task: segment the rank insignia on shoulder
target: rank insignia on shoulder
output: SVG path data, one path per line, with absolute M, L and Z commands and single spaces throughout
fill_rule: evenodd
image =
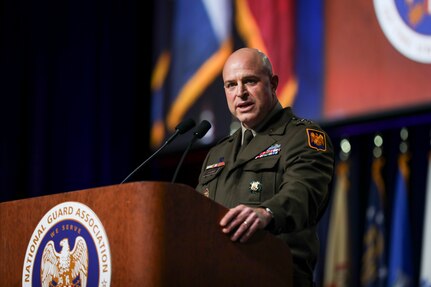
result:
M 322 151 L 326 151 L 326 141 L 325 134 L 321 131 L 306 128 L 308 139 L 308 144 L 311 148 Z
M 254 181 L 250 182 L 250 184 L 249 189 L 251 193 L 260 193 L 262 189 L 262 184 L 258 181 Z
M 275 155 L 279 153 L 281 149 L 281 145 L 279 144 L 275 144 L 271 146 L 266 150 L 262 152 L 254 158 L 257 159 L 269 156 Z
M 298 126 L 299 125 L 308 125 L 314 122 L 311 122 L 313 121 L 307 119 L 301 118 L 299 118 L 293 117 L 292 120 L 296 121 L 296 125 Z

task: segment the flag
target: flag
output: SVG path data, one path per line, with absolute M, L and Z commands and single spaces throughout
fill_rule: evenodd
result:
M 294 0 L 270 0 L 266 1 L 250 0 L 161 0 L 155 2 L 154 46 L 153 70 L 151 83 L 152 95 L 152 115 L 151 146 L 154 148 L 160 145 L 166 137 L 185 116 L 196 117 L 198 112 L 200 117 L 211 117 L 217 124 L 212 129 L 219 138 L 229 133 L 230 123 L 221 122 L 217 119 L 225 119 L 226 108 L 217 97 L 223 94 L 223 85 L 218 90 L 214 83 L 218 83 L 224 63 L 233 50 L 244 46 L 256 48 L 267 54 L 273 65 L 274 73 L 279 76 L 278 97 L 283 106 L 293 106 L 299 85 L 295 75 L 295 52 L 296 48 L 295 33 L 296 10 Z M 313 116 L 316 108 L 320 110 L 320 106 L 307 104 L 307 111 L 313 110 Z
M 175 1 L 161 0 L 156 2 L 170 3 L 171 6 L 157 4 L 156 9 L 156 21 L 169 22 L 164 31 L 159 30 L 164 24 L 156 25 L 155 39 L 166 43 L 165 47 L 158 49 L 153 71 L 152 80 L 152 145 L 155 146 L 159 145 L 168 133 L 173 131 L 175 127 L 183 118 L 189 109 L 221 72 L 225 61 L 232 51 L 231 25 L 232 11 L 232 5 L 231 0 L 179 0 Z M 171 14 L 167 14 L 166 8 L 172 10 Z M 165 39 L 163 35 L 170 38 Z
M 431 153 L 428 159 L 428 173 L 427 178 L 426 199 L 424 215 L 423 233 L 422 248 L 422 253 L 420 275 L 420 287 L 431 287 L 431 225 L 431 164 Z
M 410 232 L 409 212 L 408 203 L 408 192 L 407 185 L 409 174 L 409 166 L 408 168 L 409 155 L 406 153 L 399 155 L 398 164 L 398 171 L 396 179 L 396 186 L 392 217 L 391 229 L 391 242 L 388 267 L 388 286 L 396 286 L 402 287 L 413 286 L 412 277 L 413 273 Z
M 171 59 L 170 40 L 169 35 L 171 35 L 171 28 L 172 6 L 170 2 L 162 0 L 160 1 L 155 1 L 155 6 L 154 27 L 156 27 L 153 38 L 153 47 L 154 53 L 153 66 L 153 70 L 151 78 L 152 102 L 151 111 L 152 122 L 151 139 L 151 146 L 155 147 L 159 146 L 165 136 L 164 117 L 164 96 L 166 93 L 166 85 Z
M 294 109 L 299 116 L 306 118 L 316 120 L 322 120 L 325 100 L 324 91 L 324 77 L 326 70 L 324 67 L 326 53 L 324 48 L 325 44 L 326 34 L 325 10 L 329 2 L 325 1 L 296 1 L 296 15 L 295 62 L 295 73 L 298 83 L 298 92 L 295 98 Z
M 376 286 L 385 286 L 387 273 L 387 269 L 385 261 L 385 246 L 386 242 L 385 237 L 385 222 L 384 209 L 385 187 L 383 178 L 381 172 L 384 165 L 384 160 L 381 156 L 380 158 L 375 158 L 372 165 L 372 178 L 369 191 L 368 206 L 366 212 L 366 224 L 364 236 L 364 254 L 362 260 L 361 282 L 361 286 L 373 287 Z
M 334 194 L 330 217 L 326 254 L 324 281 L 324 287 L 333 287 L 348 286 L 349 255 L 348 254 L 348 211 L 347 213 L 348 203 L 347 198 L 349 186 L 348 173 L 349 175 L 349 165 L 347 161 L 343 161 L 338 163 L 336 170 L 336 183 L 334 189 Z
M 274 71 L 279 77 L 279 85 L 277 94 L 280 102 L 283 106 L 290 106 L 293 104 L 297 90 L 297 82 L 294 75 L 295 25 L 295 0 L 270 0 L 266 1 L 256 0 L 236 0 L 236 13 L 235 20 L 237 29 L 241 37 L 245 42 L 246 46 L 256 48 L 260 50 L 266 54 L 272 62 Z

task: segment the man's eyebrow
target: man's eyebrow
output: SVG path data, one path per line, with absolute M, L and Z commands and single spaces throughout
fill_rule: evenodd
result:
M 256 75 L 247 75 L 242 78 L 244 80 L 258 80 L 260 77 Z
M 237 82 L 233 80 L 226 80 L 225 82 L 224 80 L 223 86 L 232 85 L 230 84 L 234 84 Z

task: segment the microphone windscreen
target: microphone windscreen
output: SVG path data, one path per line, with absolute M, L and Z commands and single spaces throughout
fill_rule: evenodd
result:
M 180 133 L 178 134 L 183 134 L 190 130 L 192 128 L 196 125 L 194 120 L 192 119 L 187 119 L 178 124 L 175 129 L 176 130 Z
M 195 130 L 194 132 L 194 136 L 200 139 L 201 138 L 206 134 L 211 127 L 211 125 L 207 120 L 203 120 Z

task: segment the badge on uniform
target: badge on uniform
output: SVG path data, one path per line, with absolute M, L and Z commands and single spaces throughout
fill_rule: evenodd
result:
M 223 161 L 213 164 L 207 166 L 203 175 L 204 177 L 207 176 L 214 174 L 220 169 L 223 167 L 224 167 L 225 163 L 226 162 Z
M 209 197 L 209 189 L 206 187 L 203 192 L 203 195 L 207 197 Z
M 258 181 L 252 181 L 251 183 L 250 181 L 249 189 L 251 193 L 260 193 L 262 190 L 262 184 Z
M 325 134 L 321 131 L 306 128 L 308 139 L 308 143 L 309 147 L 314 149 L 322 151 L 326 151 L 326 141 Z
M 254 158 L 257 159 L 269 156 L 275 155 L 279 153 L 281 149 L 281 145 L 279 144 L 275 144 L 271 146 L 266 150 L 262 152 Z

